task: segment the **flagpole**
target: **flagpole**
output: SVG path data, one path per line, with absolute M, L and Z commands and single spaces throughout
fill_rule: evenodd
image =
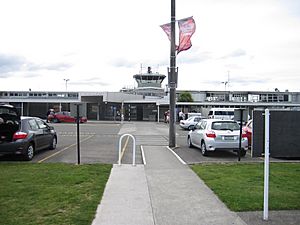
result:
M 175 32 L 175 25 L 176 21 L 175 10 L 175 0 L 171 0 L 171 39 L 170 60 L 170 65 L 169 78 L 170 98 L 169 108 L 170 112 L 169 129 L 169 147 L 176 147 L 176 130 L 175 123 L 176 115 L 175 117 L 176 99 L 176 94 L 177 78 L 176 63 L 176 59 Z

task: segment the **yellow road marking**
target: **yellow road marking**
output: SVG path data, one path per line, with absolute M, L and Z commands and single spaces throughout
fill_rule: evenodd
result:
M 74 143 L 64 148 L 57 152 L 52 154 L 53 155 L 50 155 L 39 161 L 37 162 L 40 163 L 41 163 L 49 159 L 50 158 L 51 158 L 57 155 L 66 150 L 71 148 L 72 147 L 76 146 L 78 144 L 76 143 L 78 142 Z M 93 135 L 94 136 L 90 136 L 80 141 L 80 143 L 85 141 L 95 136 Z

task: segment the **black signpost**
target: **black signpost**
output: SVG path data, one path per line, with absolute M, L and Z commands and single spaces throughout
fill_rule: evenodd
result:
M 241 159 L 241 148 L 242 134 L 243 118 L 243 110 L 245 109 L 239 109 L 240 111 L 240 128 L 239 143 L 238 157 L 238 161 L 242 160 Z
M 234 112 L 234 119 L 235 121 L 239 121 L 240 125 L 240 129 L 239 142 L 238 159 L 239 162 L 241 158 L 241 151 L 242 135 L 242 128 L 244 119 L 246 122 L 247 120 L 248 115 L 249 111 L 244 108 L 238 108 L 240 109 L 235 109 Z

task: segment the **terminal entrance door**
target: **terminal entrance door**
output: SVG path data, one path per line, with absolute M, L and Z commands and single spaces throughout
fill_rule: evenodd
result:
M 141 105 L 137 105 L 137 121 L 143 121 L 143 106 Z
M 99 119 L 97 117 L 98 112 L 99 114 L 99 107 L 97 103 L 87 103 L 87 118 L 90 120 L 95 120 Z

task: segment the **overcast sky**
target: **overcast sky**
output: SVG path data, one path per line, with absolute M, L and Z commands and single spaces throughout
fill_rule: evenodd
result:
M 170 43 L 166 35 L 159 26 L 170 21 L 170 0 L 112 0 L 106 1 L 90 0 L 0 0 L 0 90 L 32 91 L 66 91 L 65 79 L 69 79 L 67 87 L 69 91 L 118 91 L 123 87 L 137 86 L 132 75 L 140 72 L 141 63 L 144 67 L 152 66 L 154 71 L 167 75 L 167 69 L 169 65 Z M 193 16 L 196 23 L 196 31 L 191 40 L 193 45 L 190 50 L 181 52 L 177 57 L 177 65 L 179 69 L 179 78 L 178 89 L 199 90 L 225 90 L 224 82 L 229 80 L 228 90 L 271 91 L 277 88 L 281 91 L 300 91 L 300 0 L 176 0 L 176 20 Z M 163 84 L 167 83 L 167 78 Z

